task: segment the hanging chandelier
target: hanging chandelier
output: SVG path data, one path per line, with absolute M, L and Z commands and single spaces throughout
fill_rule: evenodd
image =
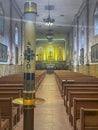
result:
M 55 21 L 55 19 L 53 18 L 51 18 L 50 13 L 51 10 L 53 10 L 54 6 L 53 6 L 49 4 L 49 0 L 48 1 L 48 6 L 46 6 L 48 11 L 48 17 L 43 19 L 43 21 L 44 21 L 46 25 L 51 26 L 52 26 Z
M 48 1 L 48 7 L 47 5 L 45 9 L 48 10 L 48 17 L 43 19 L 43 21 L 44 21 L 46 25 L 48 25 L 49 28 L 47 33 L 46 34 L 46 38 L 47 36 L 48 43 L 52 43 L 53 41 L 53 30 L 51 30 L 51 27 L 55 21 L 55 19 L 53 18 L 51 18 L 50 11 L 54 9 L 54 6 L 49 4 L 49 0 Z
M 53 42 L 53 38 L 48 38 L 48 43 L 52 43 Z
M 46 34 L 48 42 L 49 43 L 51 43 L 53 40 L 53 30 L 52 30 L 49 28 L 48 32 Z
M 49 29 L 46 34 L 47 38 L 49 36 L 53 36 L 53 30 L 49 28 Z
M 45 19 L 42 20 L 44 21 L 46 25 L 51 26 L 52 26 L 55 21 L 55 19 L 51 18 L 50 15 Z

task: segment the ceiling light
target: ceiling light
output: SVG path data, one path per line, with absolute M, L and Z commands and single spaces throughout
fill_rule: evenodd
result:
M 48 35 L 47 34 L 47 39 L 54 38 L 52 36 Z
M 46 34 L 46 36 L 53 36 L 53 30 L 49 29 Z
M 46 38 L 48 39 L 48 43 L 52 43 L 53 39 L 54 38 Z
M 50 28 L 46 34 L 48 41 L 48 42 L 52 42 L 53 36 L 53 30 L 50 30 Z
M 42 20 L 44 21 L 46 25 L 51 26 L 52 26 L 55 21 L 55 19 L 51 18 L 50 15 L 45 19 Z
M 49 0 L 48 0 L 48 4 L 47 8 L 48 12 L 48 17 L 42 20 L 44 21 L 46 25 L 51 26 L 52 26 L 55 21 L 55 19 L 53 18 L 51 18 L 50 11 L 51 10 L 53 9 L 51 8 L 55 6 L 51 6 L 49 3 Z

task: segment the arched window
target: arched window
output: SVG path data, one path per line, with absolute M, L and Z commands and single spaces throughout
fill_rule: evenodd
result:
M 77 39 L 75 38 L 77 38 L 75 34 L 74 39 L 74 47 L 73 56 L 74 62 L 73 62 L 76 67 L 77 64 Z
M 15 63 L 18 64 L 19 56 L 19 29 L 17 23 L 15 26 Z
M 2 7 L 2 3 L 0 1 L 0 35 L 3 35 L 4 33 L 4 12 Z
M 98 6 L 96 6 L 94 14 L 94 35 L 98 35 Z M 97 3 L 97 5 L 98 5 L 98 4 Z
M 19 30 L 17 24 L 15 27 L 15 44 L 18 45 L 19 43 Z

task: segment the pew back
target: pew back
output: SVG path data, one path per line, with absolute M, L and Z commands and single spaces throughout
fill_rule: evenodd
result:
M 84 107 L 85 108 L 89 108 L 94 109 L 92 108 L 97 109 L 98 109 L 98 98 L 74 98 L 73 101 L 73 122 L 74 130 L 76 130 L 76 122 L 78 118 L 79 120 L 80 116 L 80 108 Z
M 98 130 L 98 109 L 91 109 L 81 108 L 80 111 L 80 120 L 78 124 L 77 122 L 77 129 L 80 130 Z

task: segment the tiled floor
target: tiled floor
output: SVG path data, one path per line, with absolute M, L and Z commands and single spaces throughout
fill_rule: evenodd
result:
M 63 100 L 61 96 L 60 95 L 58 87 L 53 74 L 47 74 L 44 80 L 41 84 L 38 90 L 36 95 L 39 97 L 44 98 L 45 100 L 45 102 L 43 104 L 39 105 L 36 106 L 35 111 L 35 127 L 34 125 L 35 129 L 33 130 L 73 130 L 73 129 L 70 124 L 68 120 L 68 114 L 67 116 L 65 108 L 63 104 Z M 21 120 L 15 129 L 16 130 L 23 130 L 22 123 L 23 125 L 22 120 L 22 118 Z

